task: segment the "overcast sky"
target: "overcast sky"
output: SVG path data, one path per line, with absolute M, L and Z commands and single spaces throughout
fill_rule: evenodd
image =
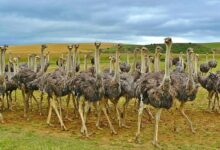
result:
M 163 42 L 164 37 L 171 36 L 174 42 L 213 42 L 220 41 L 220 0 L 149 0 L 35 0 L 0 0 L 0 44 L 22 44 L 37 43 L 90 42 L 98 41 L 115 42 L 121 42 L 142 44 L 153 43 L 159 43 Z

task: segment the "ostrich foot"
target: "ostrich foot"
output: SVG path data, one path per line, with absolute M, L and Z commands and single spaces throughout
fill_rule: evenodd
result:
M 54 127 L 54 125 L 50 123 L 48 123 L 46 124 L 50 127 Z
M 92 133 L 90 134 L 88 134 L 87 128 L 82 126 L 80 131 L 81 133 L 82 134 L 86 136 L 88 139 L 90 135 L 92 135 Z
M 68 130 L 65 125 L 61 125 L 61 130 L 66 131 Z
M 111 129 L 111 134 L 113 135 L 117 135 L 117 132 L 113 129 L 112 131 Z
M 192 127 L 191 126 L 191 131 L 194 135 L 196 133 L 195 129 Z
M 96 128 L 99 130 L 103 130 L 103 128 L 101 128 L 99 123 L 96 123 Z
M 64 118 L 69 121 L 73 121 L 74 120 L 67 116 Z
M 209 108 L 208 108 L 204 111 L 208 113 L 213 113 L 213 111 Z
M 122 127 L 128 129 L 132 127 L 128 126 L 124 123 L 122 123 Z
M 162 148 L 157 141 L 152 141 L 152 144 L 157 148 L 162 149 Z
M 96 126 L 97 129 L 102 131 L 104 129 L 100 127 L 101 126 Z
M 134 139 L 135 143 L 141 144 L 139 143 L 141 143 L 140 138 L 140 134 L 136 133 L 136 135 Z

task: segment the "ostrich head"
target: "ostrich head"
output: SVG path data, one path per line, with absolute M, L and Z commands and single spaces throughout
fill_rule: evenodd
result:
M 41 47 L 41 52 L 43 52 L 47 47 L 47 45 L 46 44 L 42 44 Z

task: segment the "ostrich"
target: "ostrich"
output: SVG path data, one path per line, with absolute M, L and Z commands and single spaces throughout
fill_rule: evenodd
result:
M 128 50 L 126 50 L 126 61 L 124 63 L 120 63 L 120 70 L 123 72 L 129 72 L 131 67 L 131 65 L 129 63 L 129 57 Z
M 11 69 L 8 70 L 6 80 L 5 79 L 6 85 L 6 90 L 5 90 L 7 102 L 8 104 L 8 109 L 13 110 L 12 99 L 12 92 L 15 91 L 15 102 L 16 100 L 16 91 L 18 87 L 16 83 L 12 80 L 11 79 L 13 75 L 12 74 L 12 70 L 14 74 L 16 69 L 17 70 L 15 67 L 16 66 L 14 62 L 11 59 L 11 55 L 9 52 L 9 59 L 8 68 L 13 68 L 13 70 Z
M 195 133 L 195 131 L 193 127 L 192 122 L 185 113 L 184 108 L 185 103 L 189 101 L 194 101 L 196 97 L 198 91 L 198 87 L 199 87 L 194 80 L 194 78 L 192 70 L 193 70 L 192 61 L 193 50 L 192 48 L 188 48 L 187 51 L 187 62 L 188 72 L 187 74 L 183 72 L 173 72 L 171 75 L 171 77 L 172 83 L 176 93 L 176 98 L 180 103 L 180 111 L 182 115 L 182 116 L 186 118 L 190 126 L 192 132 Z M 195 70 L 196 72 L 196 69 Z
M 208 62 L 209 67 L 212 69 L 212 68 L 216 68 L 217 66 L 217 61 L 215 59 L 215 49 L 212 50 L 213 55 L 213 59 L 209 61 Z
M 200 71 L 203 73 L 207 73 L 210 69 L 210 67 L 208 63 L 208 52 L 206 55 L 206 62 L 200 65 Z
M 214 74 L 215 73 L 211 73 L 205 77 L 200 75 L 199 73 L 198 76 L 198 81 L 203 88 L 207 90 L 208 94 L 208 98 L 207 96 L 208 102 L 208 106 L 206 110 L 207 112 L 211 112 L 211 107 L 212 99 L 216 91 L 216 84 L 218 87 L 218 75 Z
M 99 61 L 100 53 L 99 48 L 101 44 L 96 42 L 95 45 L 96 48 L 95 53 L 95 76 L 92 75 L 88 73 L 81 73 L 75 77 L 74 82 L 73 80 L 75 87 L 75 93 L 79 102 L 79 112 L 82 124 L 81 131 L 81 133 L 84 133 L 87 137 L 89 136 L 86 125 L 87 118 L 87 114 L 92 104 L 95 103 L 97 104 L 98 115 L 98 119 L 96 124 L 97 128 L 101 128 L 99 126 L 99 124 L 101 112 L 102 110 L 107 119 L 112 133 L 115 134 L 117 133 L 114 128 L 107 113 L 106 109 L 106 105 L 107 101 L 104 97 L 104 92 L 103 81 L 100 70 L 100 66 Z M 85 103 L 84 108 L 83 107 L 83 103 L 84 105 Z M 83 112 L 84 109 L 84 114 Z
M 118 43 L 118 48 L 116 49 L 115 60 L 116 58 L 114 75 L 112 77 L 111 72 L 109 74 L 105 74 L 103 77 L 104 92 L 104 96 L 107 100 L 108 99 L 114 104 L 115 108 L 117 115 L 116 113 L 119 123 L 119 127 L 121 127 L 121 119 L 119 109 L 117 104 L 118 104 L 119 99 L 121 95 L 121 88 L 120 77 L 119 68 L 119 50 L 121 49 L 121 45 L 119 44 Z
M 3 45 L 5 46 L 1 46 L 0 49 L 1 53 L 0 60 L 0 101 L 2 104 L 2 108 L 3 106 L 4 100 L 4 96 L 6 88 L 5 77 L 5 53 L 8 47 L 7 45 Z M 0 120 L 3 124 L 4 123 L 3 116 L 1 112 L 0 113 Z
M 167 38 L 165 39 L 166 49 L 165 70 L 165 74 L 160 72 L 150 73 L 147 74 L 140 79 L 141 81 L 139 85 L 137 85 L 137 88 L 140 89 L 138 95 L 139 101 L 140 99 L 140 104 L 138 114 L 138 130 L 136 134 L 136 140 L 139 140 L 141 121 L 142 115 L 144 107 L 144 105 L 148 105 L 149 104 L 154 107 L 158 109 L 157 110 L 155 118 L 155 127 L 154 132 L 153 145 L 159 147 L 158 140 L 158 125 L 160 118 L 161 113 L 163 109 L 170 109 L 173 103 L 173 98 L 175 94 L 171 85 L 170 73 L 169 68 L 170 52 L 172 44 L 172 42 L 171 38 Z
M 29 103 L 30 99 L 33 97 L 37 104 L 39 107 L 39 105 L 36 99 L 33 94 L 33 90 L 32 87 L 29 87 L 28 84 L 29 83 L 37 78 L 38 78 L 44 74 L 44 68 L 42 68 L 40 72 L 37 73 L 36 60 L 37 59 L 36 54 L 32 54 L 31 56 L 30 54 L 29 62 L 28 64 L 29 68 L 24 68 L 19 70 L 19 72 L 12 77 L 12 80 L 16 82 L 20 88 L 22 92 L 22 95 L 24 103 L 24 117 L 28 119 Z M 45 45 L 41 45 L 41 57 L 40 55 L 41 62 L 41 66 L 44 67 L 45 65 L 44 59 L 44 55 L 43 53 L 47 46 Z M 42 58 L 43 56 L 43 60 Z

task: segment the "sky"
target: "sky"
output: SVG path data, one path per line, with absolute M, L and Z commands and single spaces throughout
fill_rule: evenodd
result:
M 100 41 L 105 42 L 127 43 L 136 44 L 141 44 L 162 43 L 165 37 L 172 37 L 174 42 L 220 42 L 220 0 L 35 0 L 0 0 L 0 45 L 5 44 L 14 44 L 53 43 L 65 43 L 88 42 Z

